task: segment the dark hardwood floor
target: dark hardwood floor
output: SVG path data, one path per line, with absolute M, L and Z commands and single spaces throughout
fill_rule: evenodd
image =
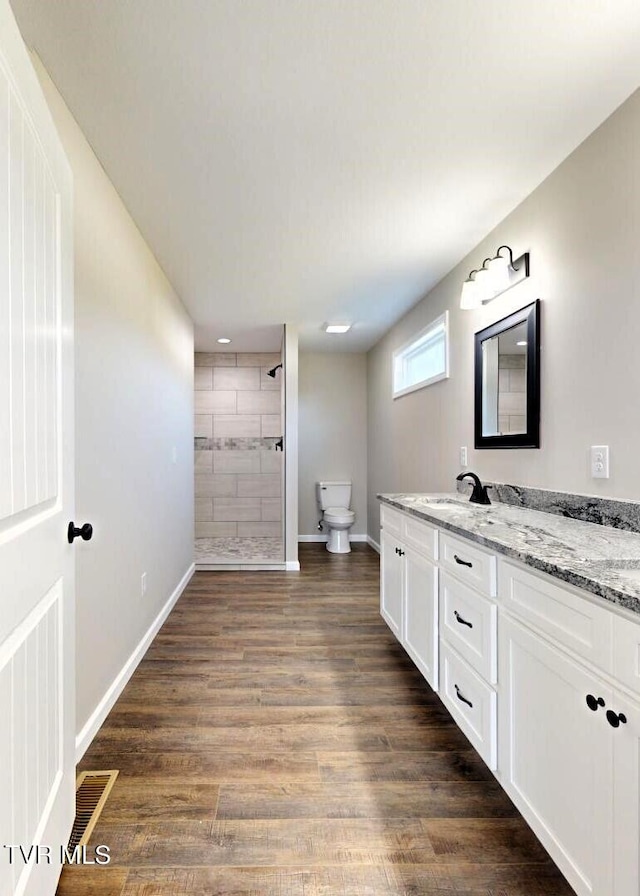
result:
M 572 891 L 485 766 L 378 616 L 379 557 L 369 548 L 358 544 L 349 556 L 329 555 L 322 545 L 302 545 L 302 573 L 238 572 L 197 573 L 84 757 L 81 768 L 122 770 L 90 842 L 111 847 L 111 865 L 65 868 L 58 891 L 59 896 L 416 896 L 423 894 L 473 896 L 570 896 Z

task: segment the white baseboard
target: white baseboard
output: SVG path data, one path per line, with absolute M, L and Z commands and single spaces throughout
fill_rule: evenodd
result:
M 196 571 L 284 571 L 288 568 L 285 563 L 222 563 L 218 564 L 196 563 Z
M 76 737 L 76 762 L 79 762 L 142 659 L 154 638 L 189 582 L 195 571 L 195 564 L 191 564 L 175 589 L 107 691 L 86 723 Z
M 327 536 L 323 534 L 311 535 L 298 535 L 298 543 L 325 543 L 327 540 Z M 350 542 L 367 542 L 369 537 L 365 534 L 350 534 L 349 538 Z
M 370 537 L 372 536 L 367 536 L 366 539 L 367 543 L 379 554 L 381 553 L 381 549 L 380 544 L 375 541 Z
M 286 561 L 286 571 L 295 571 L 299 572 L 301 567 L 299 561 Z

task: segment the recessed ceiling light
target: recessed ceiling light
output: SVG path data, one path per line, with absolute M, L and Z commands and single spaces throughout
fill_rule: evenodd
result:
M 227 344 L 231 343 L 231 338 L 222 337 L 217 339 L 218 344 Z
M 526 340 L 524 341 L 519 341 L 515 344 L 518 346 L 525 346 L 527 345 L 527 341 Z
M 325 332 L 330 333 L 339 334 L 343 334 L 349 331 L 351 324 L 325 324 L 324 327 Z

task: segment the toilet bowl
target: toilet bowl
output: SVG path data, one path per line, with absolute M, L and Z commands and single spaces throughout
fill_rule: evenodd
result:
M 332 553 L 350 553 L 349 531 L 355 520 L 355 514 L 349 507 L 351 496 L 351 482 L 317 482 L 316 487 L 317 498 L 319 507 L 322 512 L 322 523 L 327 535 L 326 549 Z

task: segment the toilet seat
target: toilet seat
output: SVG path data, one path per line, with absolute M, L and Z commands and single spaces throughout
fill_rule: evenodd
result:
M 353 522 L 355 519 L 355 512 L 347 508 L 339 507 L 329 507 L 324 512 L 324 520 L 330 525 L 332 522 L 339 523 Z

